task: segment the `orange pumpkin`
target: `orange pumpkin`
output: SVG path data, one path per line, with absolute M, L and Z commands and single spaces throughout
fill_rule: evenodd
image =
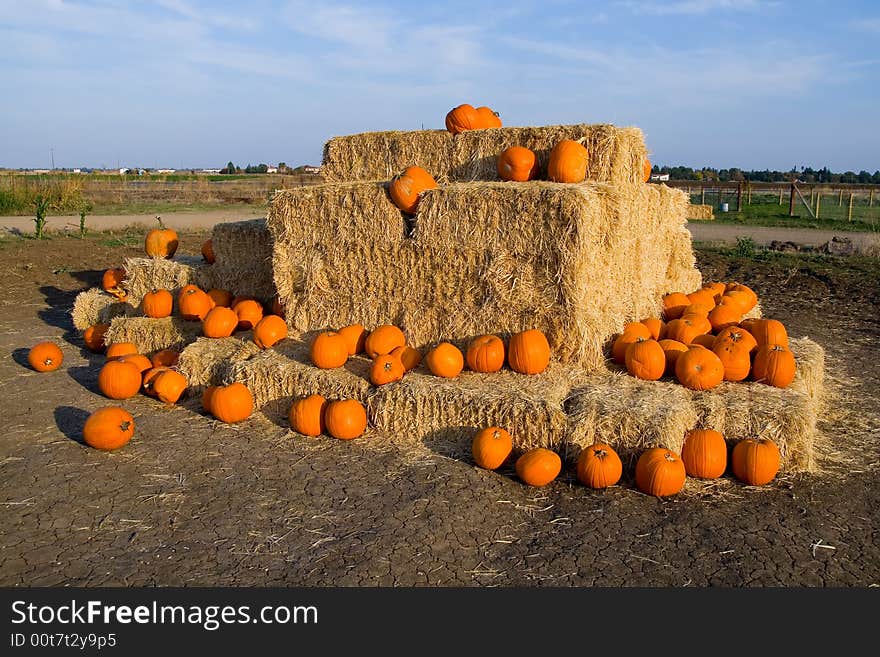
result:
M 393 354 L 387 354 L 378 357 L 373 361 L 370 372 L 370 380 L 373 385 L 379 386 L 402 379 L 406 371 L 402 362 L 399 357 Z
M 673 340 L 687 344 L 691 344 L 698 335 L 708 333 L 707 327 L 712 328 L 707 319 L 702 318 L 695 316 L 684 316 L 681 318 L 673 320 L 668 323 L 666 337 Z
M 142 384 L 142 373 L 134 363 L 115 360 L 110 360 L 103 365 L 98 374 L 98 387 L 101 393 L 111 399 L 126 399 L 132 397 L 138 393 Z
M 205 292 L 193 283 L 182 287 L 178 295 L 178 310 L 182 318 L 189 321 L 202 321 L 210 310 L 214 307 L 214 303 L 211 297 Z
M 109 323 L 99 323 L 91 326 L 86 329 L 83 334 L 84 345 L 91 351 L 96 353 L 100 353 L 104 351 L 106 347 L 104 341 L 104 337 L 109 327 Z
M 787 388 L 794 379 L 796 372 L 796 360 L 793 354 L 787 347 L 780 344 L 764 344 L 756 350 L 752 367 L 752 377 L 754 381 L 780 388 Z
M 226 423 L 236 423 L 247 419 L 253 411 L 254 405 L 253 396 L 250 390 L 243 383 L 235 382 L 228 385 L 214 387 L 208 398 L 209 410 L 216 419 Z M 203 394 L 203 403 L 205 398 Z
M 568 139 L 563 139 L 554 146 L 550 154 L 547 173 L 550 181 L 562 183 L 580 183 L 585 180 L 589 159 L 588 149 L 582 144 L 576 141 Z
M 83 439 L 86 444 L 96 449 L 108 451 L 117 449 L 129 443 L 134 434 L 135 424 L 133 417 L 128 411 L 116 406 L 112 406 L 99 409 L 90 414 L 83 427 Z
M 757 348 L 757 342 L 751 334 L 746 330 L 738 326 L 733 326 L 722 329 L 716 336 L 712 347 L 722 344 L 729 343 L 743 346 L 752 354 Z
M 643 162 L 642 177 L 642 182 L 649 182 L 652 172 L 652 164 L 648 158 L 645 158 Z
M 55 342 L 49 341 L 44 341 L 34 345 L 29 349 L 27 358 L 28 362 L 35 371 L 40 372 L 47 372 L 57 370 L 63 362 L 63 353 L 60 348 Z
M 784 325 L 781 321 L 774 319 L 760 319 L 752 324 L 753 327 L 750 331 L 756 340 L 758 347 L 765 345 L 781 345 L 786 347 L 789 345 L 787 331 Z
M 346 363 L 348 359 L 348 345 L 344 337 L 337 332 L 333 331 L 324 331 L 315 336 L 310 349 L 311 360 L 315 366 L 324 369 L 331 369 L 340 367 Z
M 231 307 L 233 296 L 231 292 L 227 290 L 218 288 L 212 288 L 206 292 L 213 302 L 215 306 Z
M 746 313 L 757 305 L 759 299 L 756 293 L 749 287 L 741 283 L 731 282 L 726 285 L 725 293 L 744 293 L 748 299 L 744 306 L 743 312 Z
M 660 319 L 656 317 L 651 317 L 642 320 L 640 323 L 648 329 L 650 333 L 650 337 L 657 341 L 664 339 L 666 336 L 666 324 Z
M 694 337 L 690 345 L 697 345 L 705 347 L 709 349 L 713 348 L 715 340 L 715 336 L 711 334 L 701 334 Z
M 664 351 L 665 363 L 664 375 L 669 376 L 674 375 L 676 362 L 680 354 L 685 352 L 689 349 L 688 345 L 672 339 L 662 339 L 658 343 Z
M 724 369 L 724 375 L 723 379 L 726 381 L 744 381 L 748 376 L 751 369 L 751 360 L 749 351 L 746 345 L 727 341 L 711 346 L 712 351 L 717 355 L 721 362 Z
M 538 329 L 530 329 L 513 334 L 509 339 L 507 359 L 510 367 L 516 372 L 523 374 L 538 374 L 544 372 L 549 365 L 551 353 L 549 343 L 544 333 Z
M 742 312 L 740 306 L 733 301 L 722 298 L 721 302 L 712 310 L 708 313 L 708 319 L 711 325 L 713 331 L 718 332 L 726 328 L 738 325 L 742 318 Z
M 693 429 L 685 434 L 681 455 L 681 459 L 689 476 L 706 479 L 718 478 L 724 474 L 727 464 L 727 446 L 723 436 L 720 432 L 710 429 Z
M 501 338 L 496 335 L 481 335 L 471 340 L 466 351 L 466 363 L 472 371 L 484 373 L 498 372 L 503 366 L 505 361 L 505 345 Z
M 171 369 L 169 366 L 163 366 L 155 366 L 142 373 L 142 384 L 141 388 L 145 395 L 156 398 L 156 395 L 153 388 L 155 380 L 160 374 Z
M 284 319 L 277 315 L 270 314 L 263 317 L 254 327 L 253 340 L 261 349 L 268 349 L 287 337 L 288 333 L 288 327 Z
M 503 126 L 499 114 L 486 105 L 474 108 L 479 118 L 478 119 L 480 128 L 499 128 Z
M 535 153 L 530 149 L 520 146 L 513 146 L 502 151 L 497 158 L 496 166 L 499 177 L 505 181 L 525 182 L 537 178 L 539 169 L 538 161 Z
M 456 378 L 461 372 L 464 365 L 464 358 L 460 350 L 452 344 L 448 342 L 441 342 L 429 351 L 425 357 L 425 361 L 428 368 L 435 376 L 447 378 Z
M 625 364 L 628 372 L 634 377 L 645 380 L 658 380 L 663 376 L 666 364 L 665 353 L 660 344 L 654 339 L 639 338 L 634 342 L 629 344 L 625 353 Z
M 151 229 L 147 234 L 145 240 L 145 252 L 149 257 L 171 258 L 175 253 L 178 247 L 179 241 L 178 234 L 172 229 L 165 227 L 161 219 L 158 215 L 156 218 L 159 224 L 158 228 Z
M 675 364 L 675 374 L 678 381 L 687 388 L 695 390 L 706 390 L 714 388 L 722 382 L 724 377 L 724 367 L 719 358 L 714 352 L 699 346 L 692 346 L 685 352 L 679 355 Z
M 142 308 L 145 315 L 151 318 L 162 318 L 170 316 L 172 312 L 173 298 L 170 292 L 166 289 L 154 289 L 145 294 L 142 300 Z
M 422 167 L 412 166 L 407 168 L 392 179 L 389 185 L 388 191 L 394 205 L 404 212 L 410 214 L 416 213 L 420 196 L 425 190 L 437 188 L 437 184 L 433 177 Z
M 213 248 L 213 242 L 211 238 L 204 241 L 201 247 L 201 254 L 204 261 L 208 264 L 213 264 L 216 260 L 215 254 Z
M 546 448 L 534 448 L 527 451 L 518 457 L 515 464 L 515 469 L 518 477 L 525 483 L 531 486 L 542 487 L 552 482 L 561 472 L 562 464 L 560 456 L 555 452 Z
M 576 473 L 578 480 L 583 484 L 594 489 L 603 489 L 615 485 L 620 479 L 622 475 L 622 462 L 616 451 L 609 445 L 605 443 L 596 443 L 582 450 L 577 462 Z
M 612 345 L 611 352 L 612 360 L 619 365 L 625 365 L 626 350 L 630 344 L 635 342 L 640 339 L 651 339 L 651 332 L 649 328 L 640 322 L 632 322 L 625 324 L 623 333 L 616 337 Z
M 506 461 L 512 452 L 513 446 L 512 437 L 506 429 L 497 426 L 485 427 L 477 432 L 472 442 L 472 455 L 476 464 L 480 467 L 490 470 L 496 470 Z
M 355 323 L 341 328 L 337 331 L 345 339 L 347 346 L 349 355 L 352 356 L 363 352 L 365 347 L 365 343 L 368 333 L 365 327 L 361 324 Z
M 179 371 L 172 369 L 167 369 L 156 376 L 152 381 L 151 389 L 154 394 L 161 402 L 168 404 L 173 404 L 177 402 L 186 390 L 188 386 L 188 382 L 185 376 Z
M 691 303 L 690 299 L 683 292 L 673 292 L 663 296 L 662 301 L 664 310 L 663 311 L 664 318 L 668 322 L 672 320 L 680 318 L 684 311 Z
M 128 342 L 117 342 L 119 343 L 114 343 L 108 346 L 105 351 L 105 356 L 107 360 L 117 359 L 121 356 L 140 353 L 137 347 L 134 343 Z
M 223 338 L 231 336 L 235 331 L 239 322 L 239 318 L 236 312 L 230 308 L 223 306 L 214 306 L 205 316 L 202 322 L 202 332 L 205 337 L 212 338 Z
M 775 477 L 779 470 L 781 457 L 779 449 L 773 441 L 766 439 L 744 439 L 735 445 L 731 453 L 731 470 L 736 477 L 745 483 L 751 485 L 764 485 L 770 482 Z
M 213 396 L 219 386 L 207 386 L 204 390 L 201 397 L 201 404 L 203 409 L 208 412 L 212 413 L 211 409 L 212 405 Z
M 733 290 L 734 291 L 726 292 L 721 296 L 721 301 L 731 304 L 739 308 L 740 312 L 744 314 L 750 311 L 753 307 L 751 297 L 745 292 Z
M 102 289 L 121 300 L 125 300 L 127 296 L 126 291 L 121 286 L 122 282 L 126 279 L 126 270 L 122 267 L 114 267 L 104 271 L 102 278 Z
M 367 425 L 367 419 L 366 410 L 360 402 L 354 399 L 345 399 L 328 402 L 324 414 L 325 425 L 329 435 L 338 439 L 349 440 L 359 437 L 365 432 Z
M 405 371 L 410 371 L 417 367 L 421 363 L 422 355 L 418 350 L 408 345 L 404 345 L 396 348 L 390 354 L 399 357 L 404 367 Z
M 691 304 L 701 304 L 706 306 L 711 310 L 716 304 L 714 291 L 709 288 L 701 288 L 686 295 L 688 298 Z
M 716 281 L 703 284 L 703 288 L 711 291 L 717 303 L 721 296 L 725 293 L 726 289 L 726 284 L 722 282 Z
M 180 356 L 180 352 L 173 349 L 164 349 L 153 354 L 150 358 L 151 363 L 153 367 L 163 366 L 170 367 L 177 365 Z
M 320 435 L 326 431 L 324 420 L 324 413 L 328 402 L 324 396 L 313 394 L 292 403 L 288 416 L 292 429 L 301 434 L 314 437 Z
M 681 491 L 686 481 L 686 469 L 679 455 L 668 449 L 660 447 L 646 449 L 638 459 L 635 470 L 635 479 L 638 489 L 647 494 L 659 497 L 663 497 L 673 495 Z
M 445 118 L 446 129 L 451 133 L 455 135 L 467 130 L 476 129 L 481 128 L 481 118 L 476 109 L 471 104 L 464 103 L 454 108 L 448 112 Z
M 250 299 L 244 299 L 235 304 L 232 309 L 238 317 L 237 330 L 252 330 L 263 317 L 263 307 L 258 301 Z
M 135 365 L 141 375 L 153 367 L 151 360 L 144 355 L 140 354 L 127 354 L 113 359 L 120 362 L 128 362 Z
M 388 354 L 396 348 L 406 344 L 406 337 L 399 327 L 392 325 L 380 325 L 370 332 L 366 338 L 364 344 L 364 350 L 369 358 L 374 359 L 378 356 Z

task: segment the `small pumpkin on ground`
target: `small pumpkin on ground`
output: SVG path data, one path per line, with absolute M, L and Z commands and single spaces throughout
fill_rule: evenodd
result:
M 64 356 L 60 348 L 55 342 L 49 341 L 43 341 L 34 345 L 29 349 L 27 358 L 28 362 L 33 369 L 38 372 L 47 372 L 56 370 L 62 365 Z
M 425 357 L 425 361 L 428 368 L 435 376 L 446 378 L 456 378 L 461 372 L 464 365 L 464 358 L 460 350 L 454 345 L 448 342 L 441 342 L 429 351 Z
M 152 381 L 152 391 L 157 398 L 164 403 L 169 404 L 174 404 L 179 400 L 186 390 L 188 386 L 188 382 L 185 376 L 180 372 L 171 368 L 159 373 Z
M 168 366 L 161 366 L 155 366 L 142 373 L 142 391 L 147 395 L 151 397 L 156 397 L 153 387 L 155 379 L 163 372 L 172 369 Z
M 659 497 L 674 495 L 681 491 L 686 481 L 686 471 L 685 466 L 680 457 L 674 452 L 665 448 L 657 447 L 645 450 L 638 459 L 635 470 L 635 478 L 638 489 L 647 494 Z
M 496 470 L 508 459 L 513 449 L 513 443 L 511 435 L 506 429 L 496 426 L 489 426 L 478 431 L 473 440 L 471 450 L 476 465 L 489 470 Z
M 525 182 L 537 178 L 539 169 L 538 161 L 535 153 L 530 149 L 520 146 L 511 146 L 500 153 L 497 158 L 496 166 L 499 177 L 504 181 Z
M 333 369 L 343 366 L 347 361 L 349 356 L 348 349 L 348 345 L 344 337 L 336 331 L 324 331 L 315 336 L 310 348 L 311 359 L 314 365 L 322 369 Z
M 142 382 L 142 373 L 134 363 L 116 360 L 110 360 L 103 365 L 98 374 L 98 387 L 101 393 L 111 399 L 127 399 L 137 394 L 141 388 Z
M 326 398 L 317 394 L 313 394 L 294 402 L 291 407 L 288 416 L 292 429 L 301 434 L 314 437 L 325 433 L 324 413 L 328 402 Z
M 253 396 L 250 390 L 243 384 L 238 381 L 228 385 L 215 387 L 208 397 L 209 410 L 215 418 L 226 423 L 236 423 L 247 419 L 253 411 L 254 405 Z M 205 398 L 203 395 L 203 403 Z
M 609 445 L 605 443 L 596 443 L 583 449 L 577 461 L 576 472 L 579 481 L 590 488 L 601 489 L 616 485 L 622 476 L 622 462 L 616 451 Z
M 540 487 L 548 485 L 561 473 L 562 463 L 560 456 L 555 452 L 546 448 L 533 448 L 520 455 L 515 462 L 515 469 L 518 477 L 525 483 L 531 486 Z
M 158 228 L 151 229 L 146 235 L 144 248 L 146 255 L 152 257 L 169 258 L 173 257 L 177 250 L 179 243 L 179 236 L 175 230 L 165 227 L 160 216 L 155 217 L 159 224 Z
M 544 372 L 549 365 L 551 354 L 550 345 L 544 333 L 538 329 L 530 329 L 516 333 L 510 337 L 508 344 L 507 358 L 509 366 L 516 372 L 523 374 L 539 374 Z
M 359 437 L 366 431 L 367 423 L 367 417 L 366 410 L 360 401 L 353 399 L 345 399 L 328 402 L 324 412 L 324 419 L 326 428 L 329 435 L 338 439 L 349 440 Z
M 696 478 L 711 479 L 717 478 L 723 475 L 727 466 L 727 445 L 722 434 L 716 430 L 708 429 L 693 429 L 686 434 L 683 443 L 681 457 L 688 475 Z
M 97 410 L 90 414 L 83 427 L 83 441 L 92 448 L 108 451 L 117 449 L 129 443 L 135 432 L 135 423 L 131 413 L 117 406 L 109 406 Z
M 731 453 L 731 468 L 734 475 L 743 482 L 750 485 L 764 485 L 770 482 L 778 473 L 780 465 L 780 452 L 778 447 L 773 441 L 766 439 L 745 439 L 736 444 Z

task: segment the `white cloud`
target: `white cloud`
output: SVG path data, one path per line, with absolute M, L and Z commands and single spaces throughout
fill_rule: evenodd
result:
M 700 15 L 723 11 L 749 11 L 773 4 L 759 0 L 678 0 L 669 2 L 642 0 L 629 0 L 619 3 L 636 13 L 656 15 Z
M 291 29 L 306 36 L 318 38 L 350 46 L 369 48 L 387 48 L 391 42 L 392 34 L 400 28 L 399 21 L 383 14 L 375 8 L 364 9 L 355 6 L 335 5 L 319 2 L 305 2 L 293 1 L 287 3 L 282 13 L 285 24 Z

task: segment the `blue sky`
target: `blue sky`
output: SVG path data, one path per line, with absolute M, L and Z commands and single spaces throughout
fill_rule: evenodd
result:
M 379 130 L 443 128 L 446 111 L 461 103 L 492 106 L 509 126 L 607 122 L 641 127 L 655 164 L 776 169 L 826 165 L 837 171 L 880 170 L 880 1 L 651 0 L 421 3 L 272 0 L 205 2 L 201 0 L 0 0 L 0 167 L 48 167 L 52 148 L 56 166 L 222 167 L 229 159 L 242 166 L 251 163 L 320 164 L 323 143 L 332 136 Z

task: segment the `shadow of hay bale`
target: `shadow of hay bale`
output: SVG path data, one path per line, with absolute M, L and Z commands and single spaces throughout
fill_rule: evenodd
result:
M 469 465 L 473 465 L 471 446 L 474 438 L 479 430 L 479 427 L 472 425 L 451 426 L 427 432 L 422 438 L 422 443 L 431 451 L 441 456 L 463 462 Z
M 82 445 L 86 445 L 83 438 L 83 427 L 90 413 L 83 409 L 70 406 L 59 406 L 54 411 L 54 417 L 56 425 L 61 432 L 69 439 Z
M 40 286 L 39 291 L 44 295 L 45 301 L 49 307 L 41 310 L 36 313 L 40 319 L 47 324 L 64 330 L 62 337 L 66 342 L 75 346 L 82 347 L 83 344 L 74 325 L 71 313 L 75 300 L 80 290 L 63 290 L 54 286 Z

